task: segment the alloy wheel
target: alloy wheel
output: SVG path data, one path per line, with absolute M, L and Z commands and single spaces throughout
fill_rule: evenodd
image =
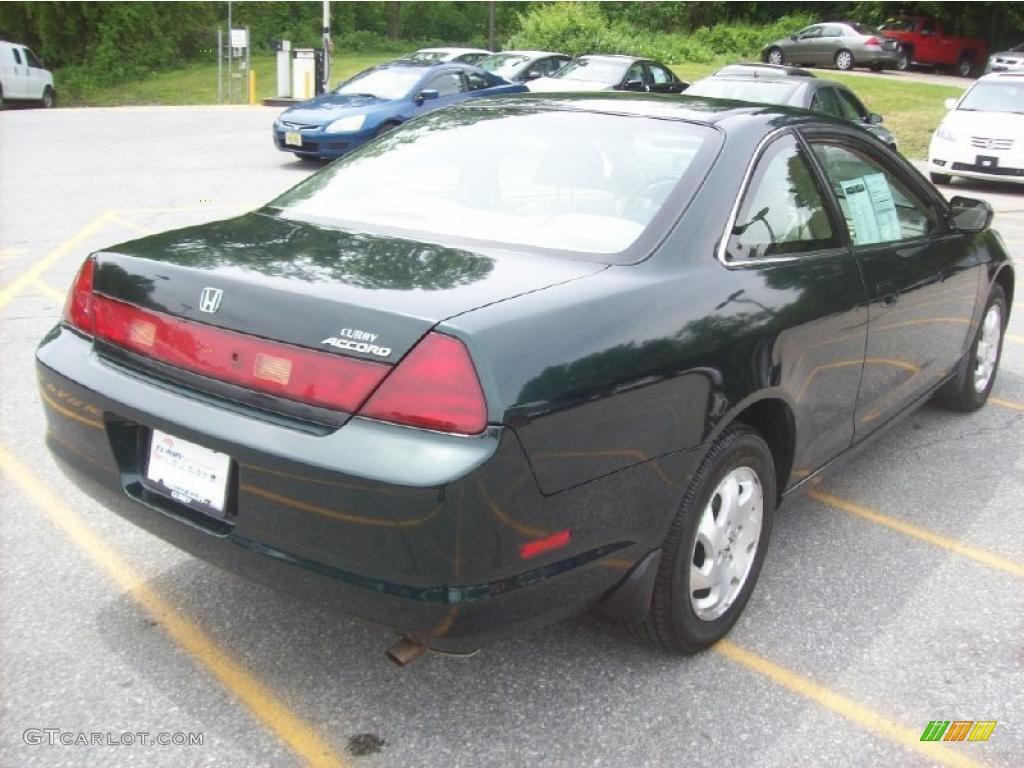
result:
M 783 56 L 782 51 L 776 48 L 769 51 L 767 59 L 768 63 L 775 65 L 779 65 L 783 64 Z
M 852 54 L 847 51 L 841 51 L 836 54 L 835 61 L 837 68 L 841 70 L 848 70 L 852 68 L 853 64 L 853 59 Z
M 993 304 L 988 310 L 984 318 L 980 336 L 976 350 L 976 364 L 974 374 L 974 387 L 976 392 L 981 393 L 985 391 L 989 384 L 998 362 L 1002 325 L 1001 310 L 999 304 Z
M 699 522 L 690 561 L 689 596 L 693 611 L 700 620 L 712 621 L 720 617 L 730 608 L 745 585 L 756 555 L 761 532 L 764 500 L 761 484 L 756 471 L 744 466 L 733 469 L 721 481 L 712 493 Z

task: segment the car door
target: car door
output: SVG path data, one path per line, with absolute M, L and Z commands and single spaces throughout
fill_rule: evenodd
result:
M 823 25 L 821 35 L 813 42 L 813 47 L 815 58 L 815 63 L 822 65 L 830 65 L 834 63 L 835 54 L 843 45 L 843 28 L 837 25 Z
M 789 42 L 785 49 L 785 57 L 791 62 L 797 64 L 810 64 L 817 63 L 815 57 L 815 46 L 823 28 L 819 25 L 813 25 L 802 30 L 797 34 L 796 39 Z
M 45 88 L 47 84 L 46 71 L 43 65 L 31 50 L 27 48 L 23 48 L 23 53 L 25 57 L 26 67 L 25 94 L 26 98 L 35 99 L 42 99 Z
M 814 154 L 841 211 L 847 236 L 863 274 L 869 297 L 869 324 L 864 372 L 857 401 L 855 430 L 858 437 L 867 434 L 925 395 L 953 370 L 966 351 L 980 282 L 980 269 L 970 238 L 949 229 L 943 203 L 902 160 L 896 159 L 852 132 L 808 134 Z
M 418 97 L 414 102 L 414 112 L 418 115 L 444 107 L 462 100 L 467 89 L 461 72 L 452 70 L 438 74 L 426 81 L 420 92 L 434 90 L 439 94 L 437 98 L 424 100 Z
M 683 89 L 681 82 L 664 66 L 655 62 L 647 62 L 647 75 L 648 91 L 659 93 L 680 93 Z
M 5 98 L 20 99 L 27 98 L 27 90 L 28 70 L 21 47 L 12 44 L 7 47 L 6 55 L 7 61 L 5 62 L 8 75 L 4 84 L 4 94 Z
M 805 476 L 851 445 L 854 433 L 853 419 L 863 363 L 868 321 L 867 296 L 857 263 L 844 241 L 838 211 L 813 167 L 806 145 L 788 131 L 767 145 L 756 162 L 719 257 L 730 268 L 745 271 L 739 287 L 719 309 L 727 316 L 744 315 L 747 326 L 759 317 L 776 330 L 774 340 L 759 342 L 761 365 L 775 372 L 764 377 L 775 381 L 792 408 L 799 439 L 794 451 L 794 475 Z

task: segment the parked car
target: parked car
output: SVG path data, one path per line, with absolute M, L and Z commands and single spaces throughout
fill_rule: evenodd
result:
M 575 58 L 550 76 L 531 80 L 528 85 L 530 92 L 576 92 L 609 90 L 640 91 L 662 93 L 680 93 L 686 89 L 687 83 L 683 82 L 665 65 L 652 60 L 622 55 L 588 55 Z
M 960 411 L 983 407 L 995 380 L 1015 276 L 1001 239 L 988 230 L 993 211 L 985 202 L 944 198 L 911 165 L 847 123 L 802 111 L 662 96 L 581 94 L 477 100 L 425 115 L 318 172 L 257 212 L 106 247 L 87 258 L 73 284 L 63 317 L 37 349 L 37 376 L 47 418 L 46 443 L 74 483 L 112 511 L 205 560 L 397 630 L 414 649 L 470 650 L 491 638 L 600 606 L 672 652 L 694 653 L 724 636 L 743 610 L 762 568 L 776 508 L 834 461 L 933 396 Z
M 989 56 L 986 66 L 985 74 L 996 72 L 1024 72 L 1024 41 L 1009 50 L 995 53 Z
M 542 51 L 505 51 L 493 54 L 479 61 L 478 66 L 510 82 L 523 82 L 553 75 L 572 58 L 564 54 Z
M 993 73 L 980 78 L 958 99 L 947 99 L 946 106 L 949 111 L 932 136 L 928 154 L 928 171 L 932 181 L 941 184 L 949 183 L 954 176 L 1019 183 L 1024 183 L 1024 73 Z
M 367 69 L 340 85 L 333 91 L 286 109 L 273 124 L 274 145 L 280 150 L 293 153 L 302 159 L 338 157 L 415 116 L 471 98 L 525 92 L 525 86 L 508 82 L 479 68 L 461 64 L 442 64 L 400 60 Z
M 479 61 L 491 55 L 491 51 L 483 49 L 450 47 L 448 48 L 424 48 L 404 56 L 403 59 L 420 62 L 431 63 L 461 63 L 471 65 L 477 65 Z
M 987 59 L 987 42 L 976 38 L 965 38 L 947 34 L 937 20 L 927 16 L 908 15 L 887 20 L 879 28 L 884 37 L 899 41 L 901 45 L 901 54 L 898 69 L 905 70 L 912 64 L 918 64 L 951 68 L 960 76 L 967 77 Z
M 897 140 L 894 134 L 882 125 L 883 119 L 881 115 L 869 111 L 851 89 L 841 83 L 816 78 L 813 73 L 793 67 L 777 67 L 766 64 L 739 64 L 726 67 L 716 72 L 713 76 L 696 81 L 686 91 L 686 96 L 703 96 L 797 107 L 823 113 L 851 122 L 870 133 L 892 149 L 897 151 Z
M 44 67 L 44 63 L 27 47 L 21 44 L 0 40 L 0 109 L 8 101 L 38 101 L 43 107 L 50 108 L 55 107 L 57 94 L 52 73 Z
M 853 22 L 827 22 L 806 27 L 788 38 L 783 38 L 769 43 L 763 47 L 761 56 L 764 62 L 779 65 L 790 63 L 800 66 L 814 65 L 821 66 L 833 66 L 840 70 L 849 70 L 861 65 L 876 71 L 897 66 L 899 58 L 899 47 L 896 42 L 885 38 L 877 28 Z

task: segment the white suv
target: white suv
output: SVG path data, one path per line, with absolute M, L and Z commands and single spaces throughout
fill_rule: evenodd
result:
M 40 59 L 26 46 L 16 43 L 0 40 L 0 108 L 6 101 L 25 100 L 40 101 L 45 108 L 53 107 L 56 103 L 56 94 L 52 74 L 44 68 Z
M 937 184 L 948 184 L 953 176 L 1020 183 L 1024 183 L 1024 73 L 993 73 L 978 79 L 959 100 L 948 99 L 945 106 L 950 110 L 932 136 L 928 156 L 928 169 L 931 180 Z

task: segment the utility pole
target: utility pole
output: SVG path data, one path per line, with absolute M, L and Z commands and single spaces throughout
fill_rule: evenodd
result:
M 495 35 L 495 4 L 494 0 L 489 0 L 489 16 L 488 25 L 489 29 L 488 34 L 489 48 L 492 52 L 496 50 Z
M 233 37 L 232 14 L 232 7 L 231 0 L 228 0 L 227 47 L 227 103 L 232 103 L 233 75 L 234 77 L 233 62 Z
M 322 84 L 324 93 L 330 92 L 330 63 L 332 43 L 331 41 L 330 18 L 330 0 L 323 0 L 323 79 Z

